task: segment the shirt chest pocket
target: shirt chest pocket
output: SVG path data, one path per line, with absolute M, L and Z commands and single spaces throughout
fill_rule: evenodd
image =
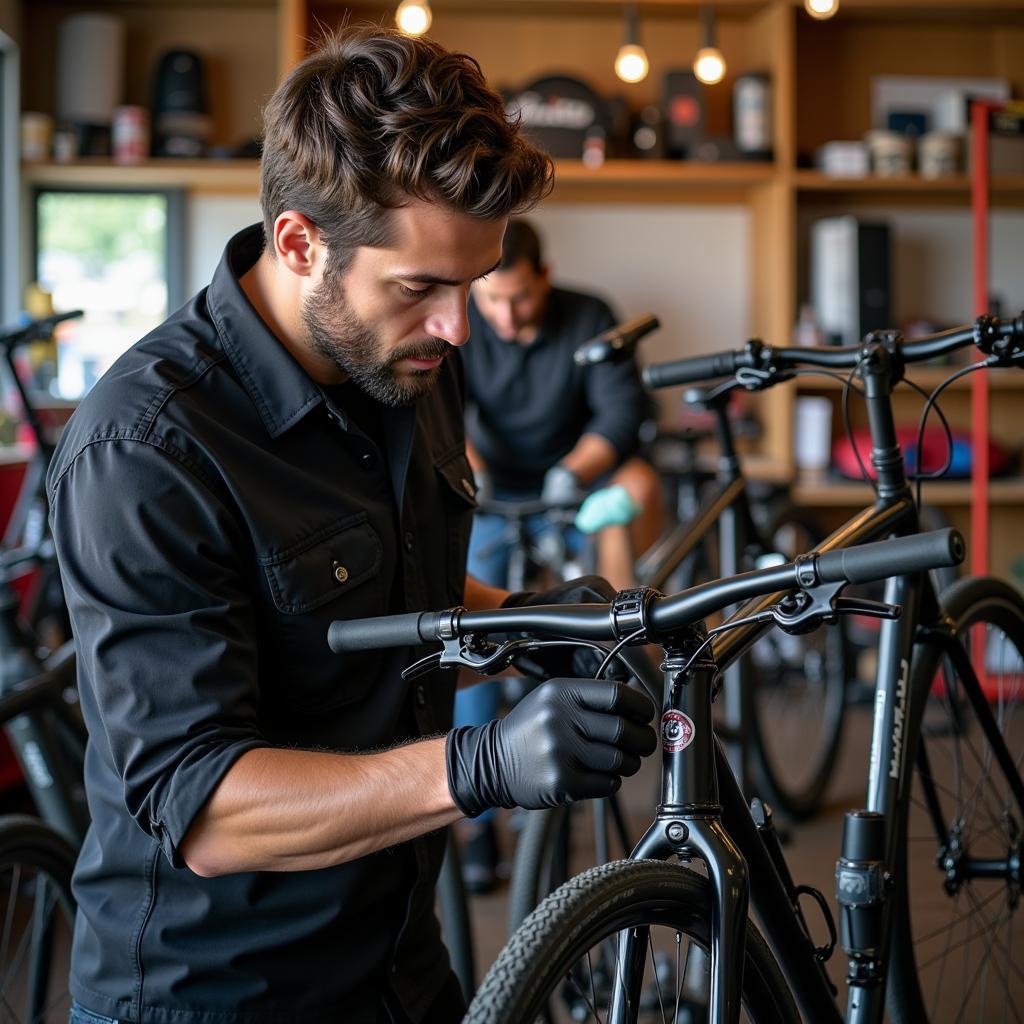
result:
M 387 588 L 384 581 L 384 552 L 380 537 L 363 512 L 328 527 L 277 554 L 259 558 L 274 606 L 275 643 L 270 655 L 275 675 L 273 687 L 285 704 L 307 711 L 327 710 L 359 699 L 371 688 L 382 666 L 381 652 L 369 652 L 338 657 L 327 653 L 327 630 L 332 620 L 372 616 L 386 613 Z

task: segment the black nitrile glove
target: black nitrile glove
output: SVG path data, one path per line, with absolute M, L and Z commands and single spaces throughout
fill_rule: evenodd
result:
M 642 757 L 654 752 L 658 736 L 650 724 L 656 711 L 649 697 L 615 680 L 551 679 L 523 698 L 505 717 L 477 727 L 467 726 L 450 731 L 445 747 L 448 787 L 459 810 L 471 818 L 492 807 L 546 808 L 574 800 L 600 798 L 619 790 L 622 778 L 637 773 Z
M 604 658 L 592 649 L 565 645 L 546 648 L 526 654 L 516 655 L 515 666 L 529 676 L 540 679 L 558 676 L 592 677 Z M 542 592 L 514 592 L 502 603 L 502 607 L 520 607 L 563 604 L 608 603 L 615 597 L 616 591 L 602 576 L 589 575 L 558 584 Z M 621 679 L 628 676 L 617 659 L 610 667 L 611 673 Z

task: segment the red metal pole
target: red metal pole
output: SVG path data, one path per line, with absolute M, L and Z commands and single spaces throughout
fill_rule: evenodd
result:
M 986 575 L 989 568 L 989 384 L 987 372 L 981 371 L 971 374 L 972 448 L 971 525 L 971 572 L 976 575 Z M 989 248 L 988 225 L 989 195 L 989 115 L 993 105 L 975 101 L 971 107 L 972 138 L 971 145 L 974 279 L 973 280 L 975 316 L 988 313 L 988 256 Z

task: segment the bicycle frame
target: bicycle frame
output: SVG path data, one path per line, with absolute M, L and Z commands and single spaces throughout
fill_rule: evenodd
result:
M 752 904 L 803 1015 L 816 1023 L 879 1024 L 883 1020 L 893 901 L 883 898 L 879 910 L 881 945 L 874 960 L 849 961 L 847 1015 L 842 1017 L 834 999 L 834 989 L 812 944 L 778 842 L 755 824 L 737 780 L 714 735 L 711 714 L 712 685 L 717 674 L 728 669 L 770 627 L 752 623 L 721 634 L 706 655 L 684 673 L 683 669 L 705 637 L 698 626 L 664 644 L 662 738 L 662 792 L 656 818 L 632 854 L 632 859 L 698 858 L 705 863 L 712 890 L 710 1020 L 731 1023 L 738 1019 L 748 903 Z M 907 687 L 914 644 L 925 636 L 954 658 L 965 690 L 980 717 L 996 755 L 1024 804 L 1024 790 L 969 661 L 941 610 L 927 574 L 889 578 L 884 600 L 902 607 L 901 618 L 881 623 L 876 691 L 865 809 L 885 817 L 882 871 L 895 878 L 899 845 L 894 812 L 903 780 L 912 769 L 902 739 L 902 724 L 907 713 Z M 890 536 L 906 536 L 918 532 L 917 515 L 896 436 L 890 395 L 895 381 L 891 353 L 878 344 L 867 346 L 862 372 L 873 445 L 871 459 L 878 477 L 877 500 L 836 531 L 817 549 L 823 553 Z M 624 1024 L 626 1007 L 638 1001 L 647 938 L 636 930 L 618 936 L 618 961 L 622 973 L 616 980 L 609 1020 Z M 780 592 L 747 603 L 732 616 L 737 620 L 769 607 L 784 596 Z M 672 725 L 689 721 L 692 736 L 681 744 L 673 739 Z
M 736 451 L 732 427 L 728 417 L 729 393 L 707 398 L 707 406 L 714 414 L 714 432 L 719 453 L 715 480 L 706 491 L 692 520 L 679 525 L 664 539 L 637 561 L 636 573 L 639 584 L 662 589 L 673 574 L 717 528 L 718 550 L 718 576 L 725 578 L 742 572 L 742 556 L 759 533 L 753 519 L 741 463 Z M 753 717 L 753 682 L 750 664 L 739 657 L 726 668 L 724 680 L 724 730 L 729 758 L 744 793 L 753 791 L 754 777 L 751 760 L 750 723 Z

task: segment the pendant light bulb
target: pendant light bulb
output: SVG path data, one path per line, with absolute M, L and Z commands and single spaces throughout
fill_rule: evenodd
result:
M 824 20 L 830 18 L 837 12 L 839 5 L 839 0 L 804 0 L 805 8 L 808 14 L 812 17 L 819 20 Z
M 711 7 L 706 7 L 702 14 L 703 30 L 703 44 L 697 52 L 693 62 L 693 71 L 698 81 L 706 85 L 713 85 L 722 81 L 726 72 L 726 63 L 723 55 L 716 45 L 714 15 Z
M 641 82 L 649 73 L 649 62 L 646 52 L 639 42 L 638 16 L 634 5 L 630 5 L 625 12 L 625 41 L 618 51 L 614 65 L 615 73 L 620 80 L 629 83 Z
M 647 76 L 649 69 L 649 61 L 643 48 L 638 45 L 626 44 L 619 49 L 615 62 L 615 73 L 623 81 L 629 83 L 636 83 L 641 81 Z
M 409 36 L 420 36 L 428 31 L 432 22 L 432 15 L 428 0 L 402 0 L 396 11 L 395 20 L 400 31 Z
M 693 71 L 698 80 L 704 84 L 709 85 L 718 84 L 724 78 L 726 67 L 723 55 L 716 47 L 703 47 L 696 54 L 693 65 Z

